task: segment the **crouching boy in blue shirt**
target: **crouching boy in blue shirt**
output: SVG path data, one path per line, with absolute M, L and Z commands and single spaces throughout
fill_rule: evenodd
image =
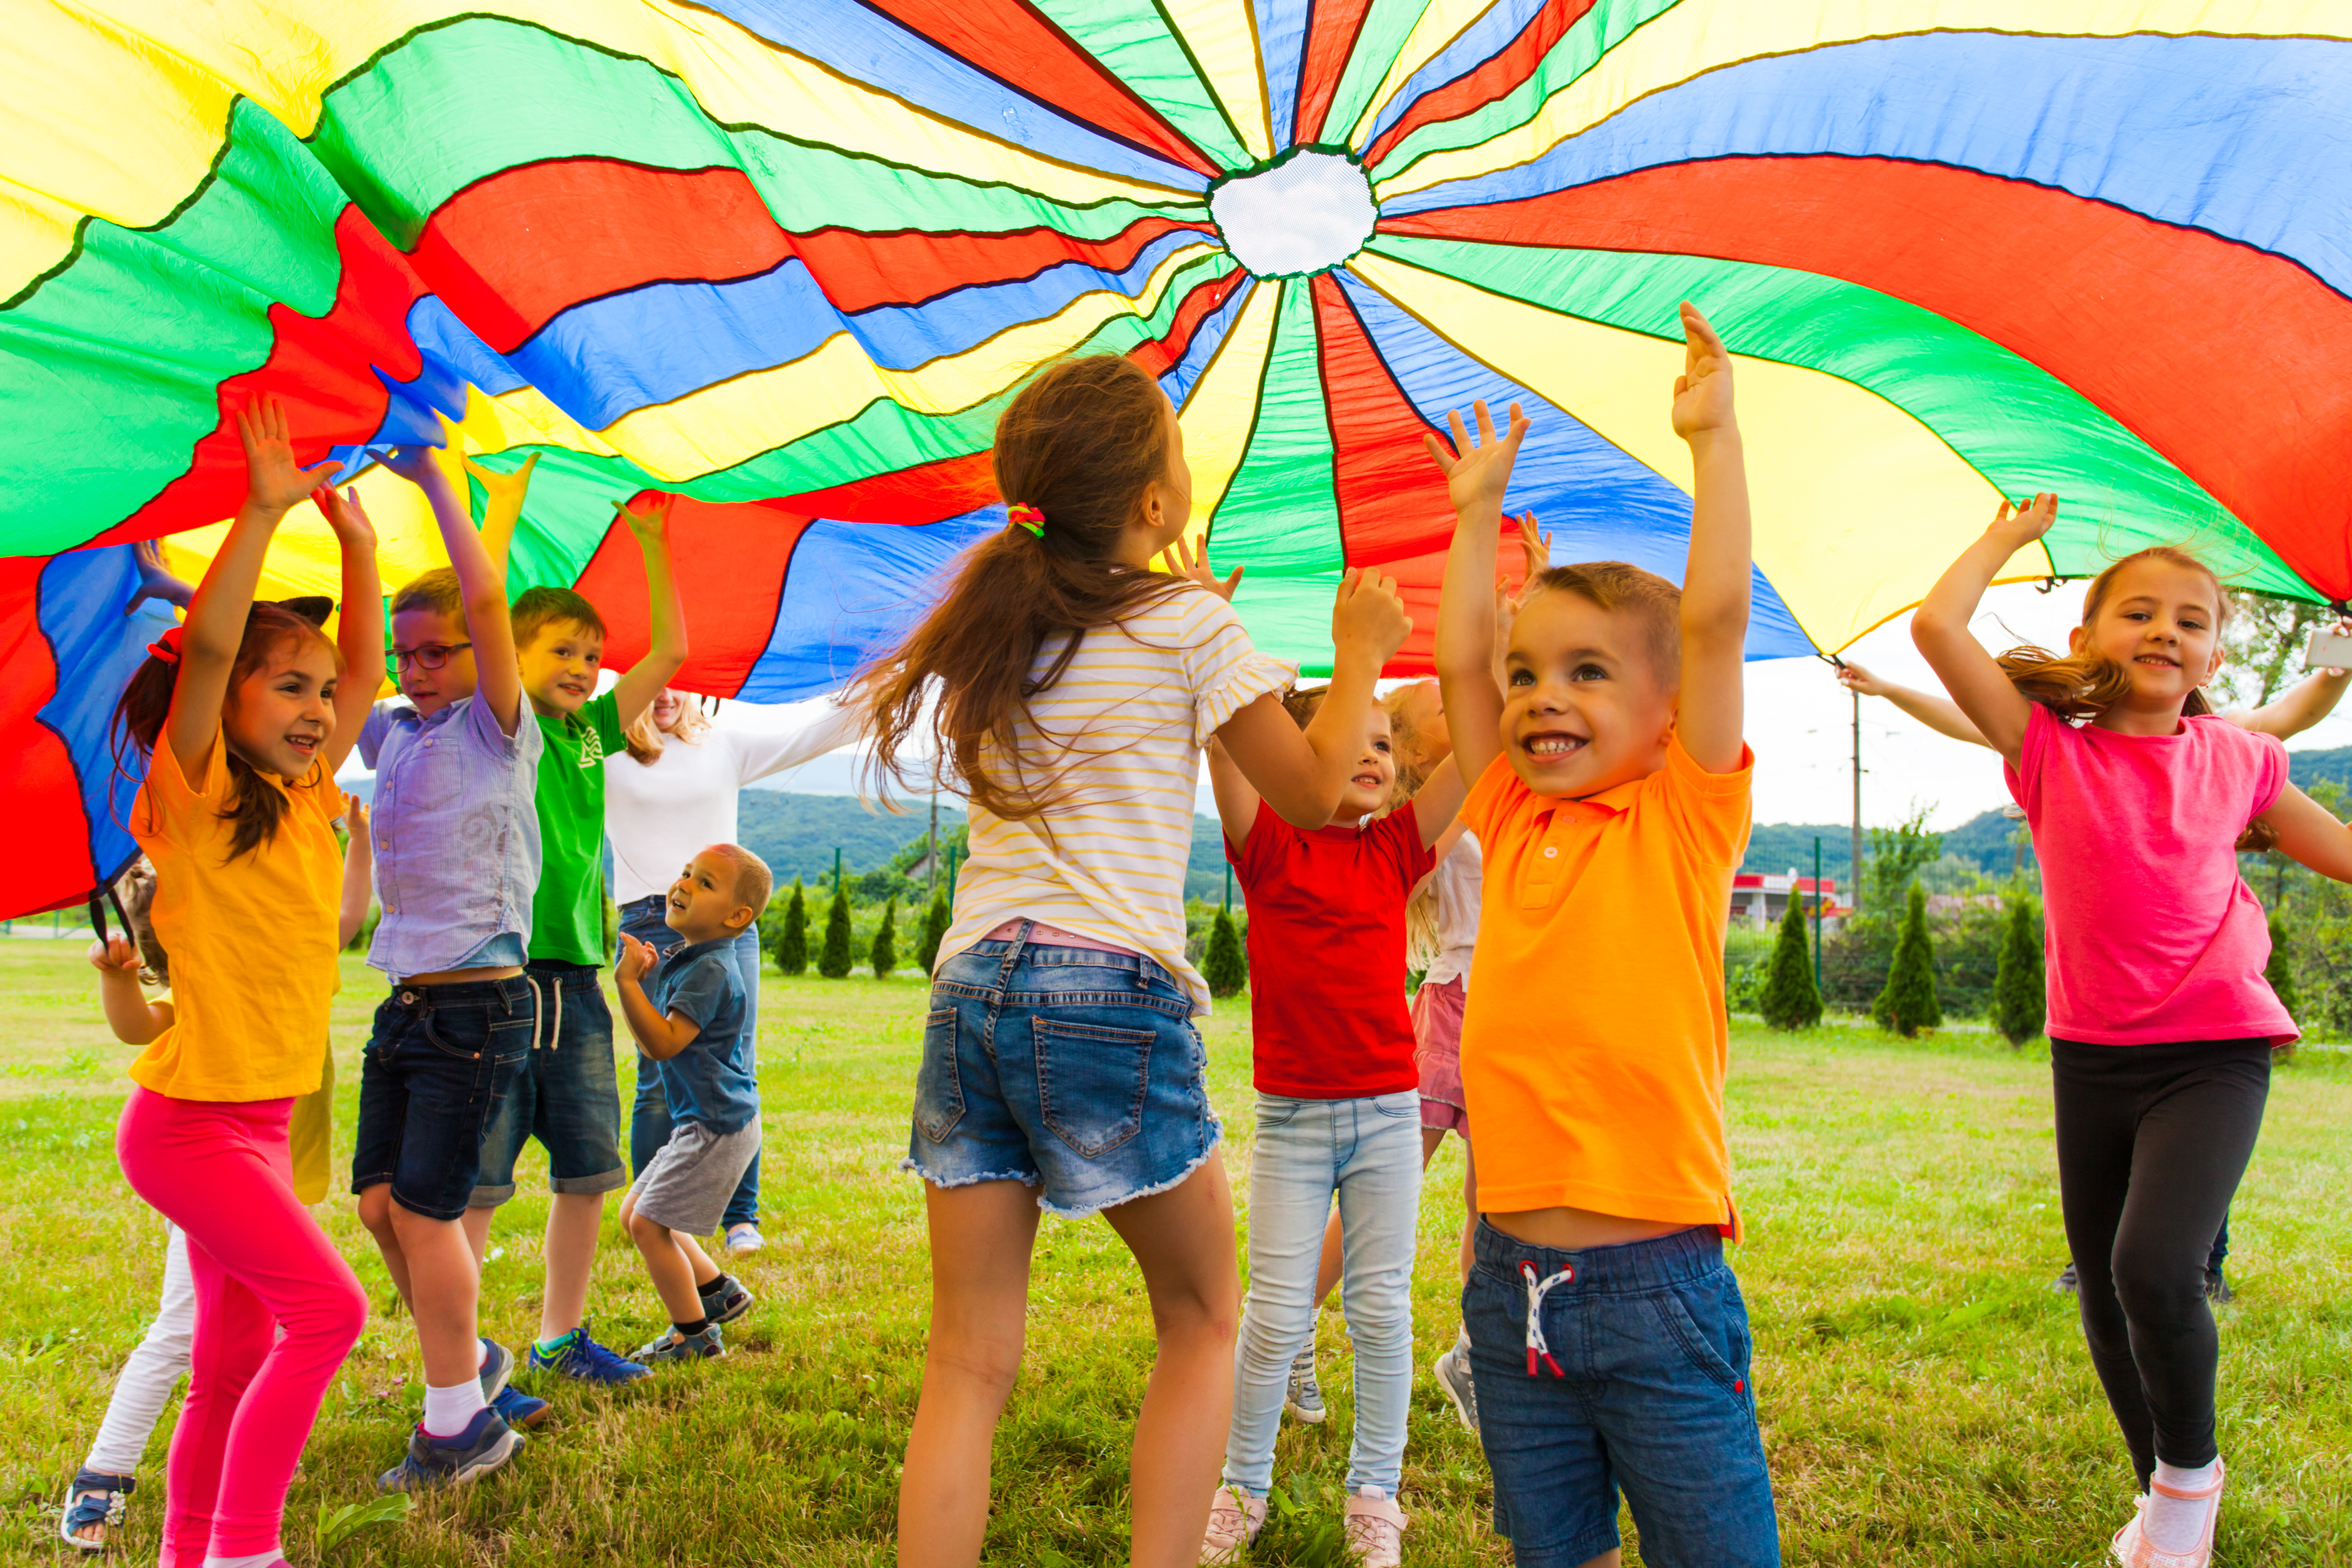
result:
M 732 945 L 766 907 L 773 884 L 768 866 L 749 850 L 732 844 L 710 846 L 695 855 L 668 892 L 666 922 L 685 942 L 658 963 L 652 946 L 625 934 L 614 980 L 627 1025 L 642 1051 L 659 1064 L 674 1134 L 638 1175 L 622 1205 L 621 1221 L 645 1258 L 651 1279 L 673 1321 L 670 1329 L 634 1352 L 632 1359 L 647 1364 L 724 1354 L 720 1325 L 748 1312 L 753 1300 L 738 1281 L 717 1268 L 695 1238 L 716 1231 L 733 1191 L 760 1147 L 757 1086 L 741 1046 L 747 994 Z

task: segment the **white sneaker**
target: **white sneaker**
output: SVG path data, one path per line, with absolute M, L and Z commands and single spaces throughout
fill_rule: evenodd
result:
M 1480 1429 L 1475 1387 L 1468 1354 L 1469 1346 L 1465 1334 L 1437 1358 L 1433 1366 L 1433 1371 L 1439 1386 L 1453 1405 L 1464 1426 L 1475 1436 Z
M 1360 1495 L 1348 1499 L 1344 1511 L 1345 1548 L 1349 1562 L 1362 1568 L 1398 1568 L 1401 1563 L 1401 1538 L 1409 1522 L 1394 1500 L 1374 1495 Z
M 1326 1419 L 1328 1411 L 1317 1375 L 1312 1338 L 1301 1351 L 1289 1370 L 1284 1408 L 1293 1418 L 1306 1424 L 1318 1425 Z
M 1267 1511 L 1266 1499 L 1250 1497 L 1231 1487 L 1220 1486 L 1213 1500 L 1199 1560 L 1203 1568 L 1224 1568 L 1239 1563 L 1264 1526 Z
M 725 1235 L 725 1244 L 730 1256 L 741 1256 L 760 1251 L 765 1247 L 764 1239 L 754 1225 L 748 1223 L 740 1223 L 728 1228 Z

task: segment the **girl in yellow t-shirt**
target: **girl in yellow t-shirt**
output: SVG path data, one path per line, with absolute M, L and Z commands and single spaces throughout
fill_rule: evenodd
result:
M 156 871 L 152 922 L 173 965 L 173 1017 L 129 1068 L 136 1086 L 118 1123 L 117 1156 L 134 1191 L 186 1235 L 194 1307 L 190 1384 L 170 1451 L 165 1541 L 172 1561 L 258 1568 L 278 1561 L 284 1496 L 324 1393 L 365 1324 L 366 1297 L 293 1188 L 288 1131 L 294 1100 L 320 1087 L 336 963 L 341 854 L 331 826 L 343 802 L 331 780 L 357 735 L 382 669 L 383 647 L 373 534 L 356 505 L 327 509 L 341 548 L 344 615 L 337 644 L 291 610 L 253 601 L 266 552 L 282 516 L 325 480 L 331 467 L 299 468 L 283 410 L 265 395 L 235 416 L 247 466 L 248 492 L 180 626 L 152 644 L 116 708 L 117 725 L 148 764 L 129 826 Z

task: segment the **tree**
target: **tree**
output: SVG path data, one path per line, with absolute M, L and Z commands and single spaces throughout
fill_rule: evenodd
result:
M 1777 1029 L 1811 1028 L 1822 1021 L 1823 1003 L 1813 974 L 1805 930 L 1806 908 L 1804 900 L 1792 895 L 1770 957 L 1759 1009 L 1765 1022 Z
M 1203 975 L 1213 997 L 1229 997 L 1240 992 L 1247 981 L 1247 965 L 1239 935 L 1229 910 L 1222 909 L 1215 915 L 1204 957 Z
M 2283 1006 L 2292 1017 L 2301 1010 L 2290 966 L 2289 946 L 2285 931 L 2279 916 L 2273 914 L 2268 921 L 2272 951 L 2263 973 Z
M 1927 927 L 1925 889 L 1915 881 L 1908 889 L 1906 910 L 1885 987 L 1873 1004 L 1874 1017 L 1883 1026 L 1911 1038 L 1922 1028 L 1940 1026 L 1942 1018 L 1937 994 L 1933 946 Z
M 2042 1034 L 2046 1021 L 2046 996 L 2042 939 L 2032 901 L 2020 898 L 2011 903 L 1996 963 L 1991 1018 L 1997 1029 L 2014 1047 Z
M 1928 832 L 1924 826 L 1930 807 L 1915 805 L 1912 814 L 1895 828 L 1871 828 L 1868 858 L 1864 868 L 1865 896 L 1863 906 L 1877 920 L 1891 921 L 1907 889 L 1923 870 L 1942 858 L 1943 835 Z
M 2215 683 L 2214 707 L 2259 706 L 2271 700 L 2294 679 L 2312 630 L 2334 624 L 2334 613 L 2324 605 L 2238 590 L 2229 590 L 2230 617 L 2220 637 L 2227 661 Z
M 950 923 L 950 909 L 943 887 L 935 894 L 924 917 L 917 955 L 918 963 L 927 975 L 936 968 L 940 944 Z
M 817 964 L 819 973 L 825 978 L 839 979 L 848 975 L 851 963 L 851 925 L 849 903 L 845 889 L 837 881 Z
M 887 905 L 881 923 L 875 935 L 870 948 L 870 961 L 877 978 L 887 979 L 897 965 L 895 921 L 896 899 L 892 898 Z
M 778 967 L 783 974 L 796 976 L 804 973 L 808 963 L 807 926 L 804 895 L 800 879 L 796 875 L 783 919 L 782 932 L 776 948 Z

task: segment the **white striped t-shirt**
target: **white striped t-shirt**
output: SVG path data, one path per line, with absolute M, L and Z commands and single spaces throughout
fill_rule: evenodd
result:
M 1189 990 L 1200 1013 L 1211 1010 L 1207 984 L 1186 960 L 1183 897 L 1202 752 L 1213 732 L 1243 706 L 1293 681 L 1294 667 L 1256 652 L 1231 605 L 1203 588 L 1190 584 L 1115 626 L 1091 630 L 1055 684 L 1031 699 L 1017 729 L 1024 780 L 1050 803 L 1042 816 L 1009 822 L 974 805 L 969 808 L 971 858 L 959 871 L 952 923 L 938 949 L 942 957 L 960 952 L 1009 919 L 1030 918 L 1150 956 Z M 1031 669 L 1042 676 L 1066 640 L 1057 636 L 1042 644 Z M 1009 785 L 1008 769 L 992 774 Z

